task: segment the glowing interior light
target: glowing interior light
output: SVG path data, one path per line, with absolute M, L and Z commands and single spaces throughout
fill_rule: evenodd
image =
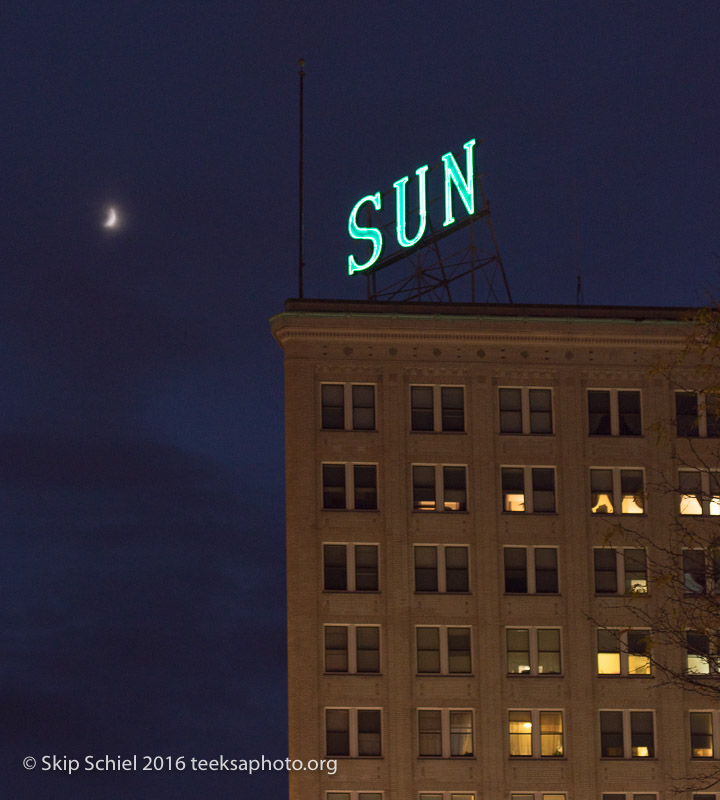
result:
M 598 493 L 596 503 L 591 509 L 591 513 L 613 513 L 614 509 L 610 495 L 606 493 Z
M 525 508 L 525 499 L 524 494 L 515 494 L 507 493 L 505 496 L 505 511 L 514 512 L 524 512 Z
M 644 513 L 643 499 L 642 496 L 629 494 L 622 497 L 621 508 L 623 514 L 640 514 Z M 720 506 L 717 512 L 720 513 Z
M 348 268 L 350 276 L 357 271 L 367 270 L 378 258 L 382 249 L 382 233 L 376 228 L 359 226 L 356 219 L 358 211 L 363 204 L 370 202 L 377 211 L 381 209 L 381 196 L 378 191 L 376 194 L 366 196 L 359 200 L 353 208 L 349 216 L 348 229 L 350 237 L 359 240 L 367 240 L 373 243 L 373 251 L 368 261 L 363 264 L 357 262 L 353 255 L 348 256 Z
M 710 499 L 709 506 L 709 515 L 714 516 L 720 515 L 720 497 L 714 496 Z
M 524 728 L 528 728 L 528 729 L 532 728 L 532 723 L 530 722 L 524 722 L 523 725 Z
M 426 185 L 426 174 L 429 168 L 426 164 L 415 172 L 418 178 L 419 206 L 418 204 L 419 224 L 418 231 L 415 237 L 409 239 L 406 234 L 406 185 L 409 179 L 407 175 L 393 184 L 396 191 L 396 221 L 397 241 L 403 247 L 410 247 L 419 241 L 424 234 L 427 220 Z
M 649 748 L 645 746 L 640 746 L 632 748 L 634 758 L 635 757 L 649 757 Z
M 702 514 L 702 507 L 698 499 L 695 495 L 687 494 L 682 494 L 680 502 L 680 515 L 698 515 Z
M 444 226 L 448 226 L 455 221 L 452 211 L 452 184 L 454 184 L 469 215 L 474 214 L 474 186 L 473 163 L 473 150 L 476 140 L 472 139 L 463 146 L 466 152 L 466 177 L 463 177 L 452 153 L 447 153 L 442 156 L 445 173 L 445 217 Z

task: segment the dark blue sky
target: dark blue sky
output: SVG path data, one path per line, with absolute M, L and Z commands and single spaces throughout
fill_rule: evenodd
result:
M 695 305 L 715 283 L 719 251 L 720 12 L 716 2 L 363 2 L 66 1 L 4 4 L 0 12 L 0 150 L 1 356 L 0 431 L 2 563 L 2 632 L 3 796 L 19 800 L 284 796 L 286 775 L 128 774 L 103 777 L 25 772 L 20 761 L 27 755 L 143 754 L 282 758 L 286 755 L 283 549 L 282 353 L 270 336 L 267 321 L 297 289 L 297 58 L 306 58 L 306 297 L 364 297 L 364 281 L 347 279 L 347 216 L 354 203 L 474 137 L 485 142 L 476 149 L 510 286 L 517 302 L 574 303 L 577 271 L 576 217 L 586 303 Z M 99 227 L 106 204 L 117 203 L 128 223 L 112 236 Z

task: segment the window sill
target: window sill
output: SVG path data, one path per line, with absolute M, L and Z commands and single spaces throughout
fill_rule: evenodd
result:
M 568 761 L 567 756 L 532 756 L 510 755 L 509 757 L 510 761 L 532 761 L 536 762 L 545 761 Z
M 422 595 L 427 596 L 440 595 L 463 596 L 469 596 L 473 593 L 469 591 L 445 591 L 421 590 L 417 590 L 413 593 L 416 595 Z
M 638 675 L 620 674 L 596 674 L 596 677 L 602 679 L 617 679 L 630 678 L 634 680 L 648 679 L 652 679 L 656 677 L 655 675 L 651 674 Z
M 412 430 L 412 428 L 409 432 L 410 434 L 431 435 L 467 435 L 468 431 L 451 431 L 419 430 Z
M 644 434 L 598 434 L 588 433 L 589 438 L 598 439 L 641 439 L 645 438 Z
M 476 674 L 472 673 L 421 673 L 417 672 L 414 677 L 418 678 L 474 678 Z
M 382 672 L 373 673 L 367 672 L 332 672 L 324 671 L 322 676 L 339 676 L 362 677 L 366 677 L 375 678 L 384 676 Z
M 559 516 L 559 512 L 555 511 L 550 512 L 532 511 L 534 512 L 522 511 L 507 511 L 503 510 L 502 512 L 503 516 L 535 516 L 548 517 Z
M 594 517 L 607 518 L 615 518 L 619 517 L 626 518 L 632 517 L 641 518 L 647 518 L 648 514 L 646 512 L 640 513 L 616 513 L 594 512 L 590 511 L 590 515 L 593 519 Z
M 658 760 L 657 756 L 649 757 L 635 757 L 613 756 L 601 756 L 599 760 L 606 762 L 657 762 Z
M 560 678 L 564 678 L 564 674 L 560 673 L 506 673 L 506 677 L 511 679 L 528 678 L 539 678 L 543 679 Z
M 370 429 L 358 429 L 350 428 L 352 429 L 340 428 L 320 428 L 319 431 L 323 433 L 378 433 L 378 428 Z
M 560 597 L 562 593 L 558 592 L 532 592 L 534 593 L 526 592 L 504 592 L 504 596 L 509 597 L 522 597 L 526 596 L 533 597 Z
M 515 432 L 499 431 L 499 435 L 503 436 L 532 437 L 541 437 L 546 438 L 556 436 L 555 432 L 545 433 L 537 433 L 533 432 L 525 433 Z
M 418 755 L 418 760 L 446 761 L 460 761 L 477 760 L 477 755 L 457 756 L 444 756 L 422 755 Z
M 335 590 L 331 590 L 323 589 L 323 594 L 338 594 L 342 595 L 349 594 L 356 595 L 354 594 L 367 595 L 376 595 L 381 593 L 381 590 L 340 590 L 342 589 Z
M 370 513 L 378 513 L 380 509 L 371 509 L 339 508 L 326 508 L 324 507 L 320 510 L 324 512 L 339 513 L 353 512 Z
M 636 592 L 614 593 L 609 592 L 605 593 L 601 593 L 595 592 L 593 596 L 597 598 L 616 599 L 633 597 L 633 599 L 640 598 L 647 598 L 651 596 L 651 593 L 647 592 Z
M 419 509 L 413 508 L 411 513 L 425 515 L 436 514 L 459 515 L 466 515 L 470 513 L 468 510 L 460 511 L 460 510 L 434 509 Z

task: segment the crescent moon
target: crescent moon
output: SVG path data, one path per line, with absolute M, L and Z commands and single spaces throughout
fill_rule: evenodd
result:
M 118 215 L 116 209 L 111 206 L 108 210 L 107 217 L 103 223 L 103 228 L 115 228 L 118 223 Z

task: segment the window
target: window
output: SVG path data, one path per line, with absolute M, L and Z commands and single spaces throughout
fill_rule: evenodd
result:
M 686 594 L 720 594 L 720 550 L 683 549 L 682 553 L 684 586 Z
M 642 432 L 640 391 L 636 390 L 588 390 L 588 412 L 589 434 L 593 436 L 640 436 Z
M 323 509 L 373 510 L 377 510 L 377 480 L 375 464 L 323 463 L 322 468 L 323 500 Z
M 466 484 L 466 466 L 437 465 L 412 465 L 413 493 L 413 509 L 417 511 L 467 511 Z
M 475 800 L 476 796 L 474 792 L 421 792 L 418 796 L 418 800 Z
M 603 793 L 602 800 L 657 800 L 657 793 Z
M 558 593 L 558 570 L 557 547 L 504 547 L 504 555 L 505 593 L 548 594 Z
M 411 431 L 461 432 L 465 431 L 464 422 L 464 386 L 411 386 Z
M 552 390 L 544 388 L 499 388 L 500 433 L 525 434 L 553 434 L 552 404 Z
M 321 425 L 324 430 L 375 430 L 375 386 L 371 384 L 323 383 L 321 387 Z
M 717 751 L 717 746 L 714 740 L 718 727 L 716 723 L 717 711 L 689 711 L 689 720 L 691 757 L 695 759 L 706 758 L 714 758 Z
M 380 673 L 380 627 L 363 625 L 325 625 L 324 630 L 325 652 L 325 671 L 335 673 Z
M 502 487 L 502 507 L 504 512 L 555 513 L 555 469 L 551 467 L 501 467 Z
M 566 800 L 566 793 L 548 792 L 524 792 L 522 793 L 511 793 L 510 800 Z
M 650 630 L 644 629 L 610 629 L 598 628 L 597 633 L 597 675 L 646 676 L 651 674 L 651 662 L 650 658 L 651 636 Z
M 705 515 L 715 516 L 720 515 L 720 473 L 696 470 L 679 470 L 680 515 Z
M 509 715 L 509 753 L 511 757 L 560 757 L 564 756 L 563 735 L 563 712 L 558 710 L 510 710 Z
M 561 651 L 560 628 L 506 628 L 507 673 L 521 675 L 561 675 Z
M 383 800 L 383 792 L 376 792 L 354 791 L 340 792 L 330 791 L 325 794 L 326 800 Z
M 707 633 L 687 630 L 686 635 L 686 671 L 693 675 L 717 675 L 720 671 L 720 657 L 718 653 L 718 637 Z
M 472 672 L 471 651 L 471 627 L 430 626 L 417 626 L 416 631 L 417 655 L 417 672 L 421 674 L 435 674 L 444 675 L 467 674 Z
M 600 712 L 601 754 L 602 758 L 653 758 L 655 754 L 654 741 L 654 712 L 650 710 L 606 710 Z
M 608 514 L 618 513 L 625 514 L 644 514 L 644 473 L 642 469 L 602 468 L 592 468 L 590 472 L 591 498 L 591 513 Z
M 333 756 L 370 757 L 382 755 L 381 720 L 381 709 L 346 708 L 326 708 L 326 756 Z
M 595 594 L 613 594 L 648 593 L 648 581 L 646 552 L 644 548 L 594 548 L 594 566 Z
M 717 800 L 717 794 L 713 793 L 711 794 L 703 793 L 701 794 L 693 794 L 693 800 Z
M 415 592 L 469 592 L 468 564 L 468 546 L 416 545 L 414 549 L 415 571 Z
M 675 395 L 676 431 L 678 437 L 692 437 L 715 438 L 720 437 L 720 397 L 703 393 L 677 391 Z
M 473 756 L 473 711 L 468 709 L 453 710 L 449 709 L 418 709 L 419 757 L 437 757 L 448 758 Z
M 378 546 L 373 544 L 323 544 L 324 581 L 324 591 L 378 591 L 379 586 L 378 575 Z

